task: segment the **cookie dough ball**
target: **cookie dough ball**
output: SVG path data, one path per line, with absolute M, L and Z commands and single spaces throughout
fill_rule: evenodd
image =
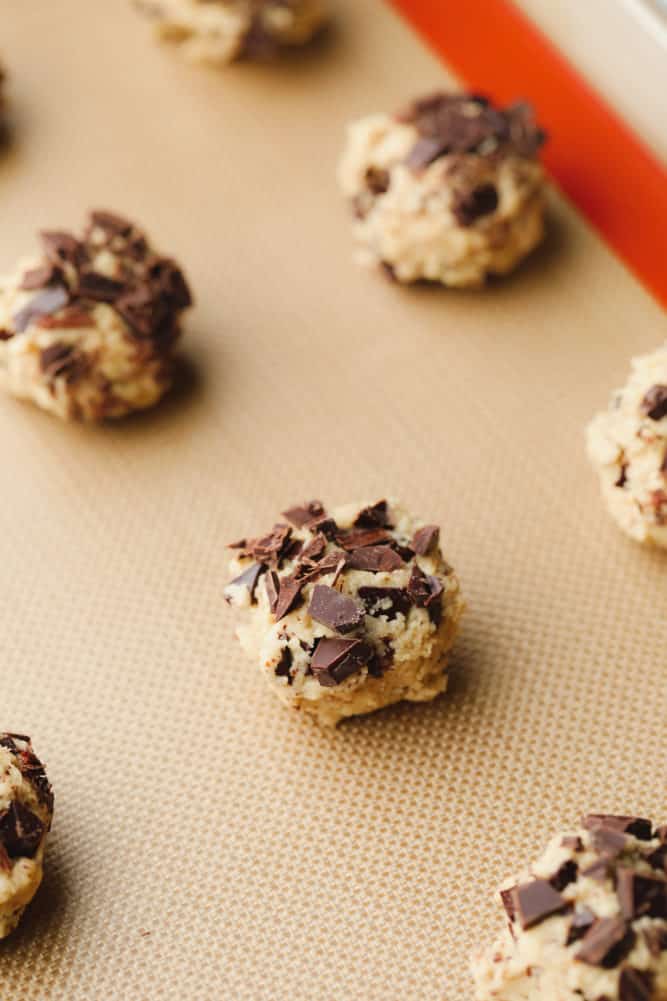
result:
M 240 58 L 253 58 L 273 55 L 282 48 L 304 45 L 311 40 L 324 23 L 326 12 L 322 0 L 135 0 L 136 6 L 154 19 L 159 36 L 178 45 L 187 59 L 194 62 L 224 64 Z
M 653 353 L 633 359 L 631 372 L 626 386 L 613 395 L 608 410 L 597 415 L 587 428 L 587 442 L 589 457 L 599 476 L 602 494 L 610 512 L 622 529 L 634 540 L 667 548 L 667 342 Z
M 354 230 L 363 263 L 380 263 L 398 282 L 409 283 L 422 280 L 460 287 L 480 287 L 488 276 L 509 273 L 543 239 L 546 186 L 537 153 L 546 136 L 535 124 L 530 106 L 520 103 L 500 111 L 483 98 L 472 94 L 439 94 L 417 101 L 397 115 L 375 114 L 350 125 L 347 146 L 339 170 L 339 181 L 356 215 Z
M 231 565 L 233 579 L 224 592 L 228 602 L 242 613 L 243 621 L 236 632 L 243 648 L 259 666 L 281 700 L 331 726 L 348 716 L 366 713 L 401 700 L 430 701 L 447 687 L 447 655 L 453 643 L 463 608 L 457 577 L 440 552 L 438 527 L 421 523 L 400 506 L 383 500 L 371 506 L 352 504 L 327 513 L 318 500 L 284 511 L 281 519 L 266 536 L 235 543 L 236 556 Z
M 623 816 L 592 815 L 583 819 L 581 829 L 556 836 L 542 856 L 523 874 L 500 891 L 508 922 L 507 928 L 492 948 L 473 959 L 477 1001 L 663 1001 L 667 998 L 667 827 L 655 829 L 648 819 Z
M 25 909 L 36 893 L 42 880 L 45 843 L 52 822 L 54 800 L 51 788 L 42 765 L 33 752 L 30 737 L 0 732 L 0 939 L 6 937 L 15 929 Z
M 29 400 L 62 419 L 97 420 L 120 417 L 156 404 L 172 384 L 172 350 L 180 334 L 180 315 L 191 303 L 190 293 L 182 272 L 175 262 L 154 252 L 140 228 L 113 213 L 93 211 L 81 239 L 64 232 L 42 232 L 42 256 L 22 262 L 14 274 L 0 282 L 0 385 L 19 398 Z

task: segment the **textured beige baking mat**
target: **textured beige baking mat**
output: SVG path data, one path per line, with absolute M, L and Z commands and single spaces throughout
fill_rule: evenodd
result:
M 625 375 L 629 355 L 655 347 L 666 334 L 661 311 L 576 215 L 554 194 L 550 240 L 519 275 L 483 294 L 398 288 L 352 264 L 349 224 L 333 172 L 346 120 L 448 82 L 445 70 L 380 0 L 339 0 L 339 27 L 325 45 L 278 67 L 238 66 L 220 74 L 189 67 L 152 43 L 145 23 L 123 2 L 4 0 L 1 46 L 12 73 L 15 143 L 0 163 L 0 269 L 8 269 L 44 226 L 77 226 L 88 206 L 104 206 L 138 217 L 162 248 L 183 260 L 198 298 L 184 346 L 192 371 L 183 390 L 153 414 L 101 429 L 66 427 L 26 406 L 0 398 L 2 727 L 32 734 L 56 790 L 56 816 L 45 883 L 18 932 L 0 946 L 0 992 L 5 1001 L 112 999 L 116 1001 L 468 1001 L 468 952 L 499 926 L 494 887 L 582 810 L 633 812 L 667 819 L 666 560 L 625 540 L 604 514 L 583 452 L 582 426 Z M 429 706 L 401 706 L 326 732 L 275 703 L 233 639 L 233 617 L 222 601 L 227 541 L 266 527 L 287 504 L 317 495 L 330 504 L 396 494 L 427 520 L 441 522 L 444 551 L 461 575 L 469 605 L 448 695 Z

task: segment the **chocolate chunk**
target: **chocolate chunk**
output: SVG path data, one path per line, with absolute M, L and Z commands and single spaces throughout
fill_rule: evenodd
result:
M 41 762 L 30 749 L 19 751 L 17 764 L 21 772 L 34 788 L 40 801 L 52 812 L 54 804 L 54 795 L 43 766 Z M 23 738 L 29 742 L 28 738 Z
M 279 677 L 286 677 L 289 685 L 293 685 L 293 678 L 290 671 L 293 661 L 292 651 L 286 646 L 281 653 L 280 659 L 274 670 L 275 675 Z
M 124 283 L 110 278 L 105 275 L 92 271 L 84 271 L 79 275 L 77 293 L 82 298 L 108 303 L 112 303 L 122 294 L 125 289 Z
M 374 546 L 384 543 L 390 544 L 394 541 L 389 532 L 382 528 L 372 528 L 367 530 L 361 529 L 354 529 L 337 533 L 336 538 L 337 542 L 345 549 L 350 551 L 369 546 Z
M 658 421 L 667 416 L 667 385 L 662 385 L 658 384 L 651 387 L 642 400 L 640 407 L 640 412 L 645 416 L 655 421 Z
M 648 915 L 652 917 L 667 917 L 667 881 L 641 875 L 626 867 L 619 867 L 617 873 L 617 894 L 623 917 L 629 921 Z
M 627 836 L 614 829 L 599 828 L 592 831 L 592 841 L 594 849 L 607 858 L 611 859 L 616 858 L 623 852 L 627 844 Z
M 352 551 L 347 558 L 347 566 L 351 569 L 373 572 L 390 572 L 400 569 L 406 565 L 400 555 L 387 545 L 381 546 L 369 546 Z
M 583 851 L 583 843 L 580 837 L 576 836 L 566 836 L 561 839 L 561 846 L 577 853 Z
M 13 801 L 8 808 L 0 814 L 0 840 L 10 858 L 25 857 L 32 858 L 36 854 L 45 831 L 43 821 L 19 801 Z
M 437 543 L 439 539 L 439 527 L 435 525 L 426 525 L 416 531 L 412 541 L 412 548 L 417 555 L 426 556 Z
M 354 524 L 355 528 L 369 529 L 384 528 L 390 527 L 387 500 L 382 500 L 373 505 L 365 508 L 357 515 Z
M 245 557 L 252 557 L 257 561 L 273 567 L 279 567 L 283 559 L 291 538 L 291 528 L 284 524 L 276 524 L 270 533 L 260 538 L 233 544 L 229 547 L 242 550 L 241 555 Z
M 113 235 L 128 237 L 131 233 L 134 227 L 131 222 L 117 214 L 104 210 L 95 210 L 90 212 L 89 217 L 91 224 L 100 228 Z
M 599 828 L 604 828 L 632 835 L 641 840 L 651 840 L 652 834 L 651 820 L 634 816 L 591 814 L 582 818 L 582 826 L 589 830 L 595 830 Z
M 589 965 L 611 968 L 619 964 L 632 948 L 635 940 L 635 932 L 629 928 L 621 917 L 616 917 L 597 919 L 583 938 L 581 946 L 575 954 L 574 958 Z
M 325 553 L 327 545 L 327 538 L 319 532 L 307 545 L 303 547 L 300 553 L 300 566 L 312 566 L 321 560 Z
M 453 213 L 459 224 L 463 227 L 471 226 L 476 220 L 495 211 L 499 203 L 498 193 L 496 187 L 489 183 L 477 187 L 468 192 L 459 192 L 454 199 L 452 207 Z
M 94 321 L 92 315 L 80 308 L 73 306 L 68 306 L 62 311 L 55 315 L 43 315 L 38 317 L 36 321 L 37 326 L 44 329 L 84 329 L 94 326 Z
M 500 891 L 500 895 L 502 903 L 510 922 L 514 921 L 516 917 L 515 892 L 517 887 L 516 885 Z
M 40 289 L 51 284 L 60 283 L 62 279 L 62 273 L 60 269 L 51 263 L 48 263 L 29 270 L 24 274 L 19 288 L 26 291 Z
M 656 850 L 646 857 L 646 860 L 653 868 L 658 870 L 667 874 L 667 844 L 661 844 Z
M 582 877 L 590 878 L 598 882 L 603 882 L 608 879 L 614 881 L 615 879 L 615 867 L 609 858 L 605 857 L 581 870 Z
M 550 877 L 549 882 L 555 890 L 560 891 L 577 879 L 578 871 L 578 866 L 576 862 L 569 860 L 562 864 L 554 875 Z
M 388 171 L 377 167 L 369 167 L 365 173 L 365 185 L 372 194 L 376 196 L 386 193 L 390 185 L 390 175 Z
M 342 571 L 345 567 L 345 554 L 340 550 L 334 549 L 322 557 L 319 561 L 313 562 L 308 561 L 300 562 L 295 571 L 295 576 L 304 584 L 311 583 L 328 574 L 334 573 L 334 577 L 332 587 L 337 581 Z
M 338 527 L 334 519 L 325 515 L 316 519 L 308 525 L 309 530 L 314 533 L 322 533 L 328 540 L 332 541 L 336 538 L 338 531 Z
M 73 345 L 57 342 L 40 351 L 40 366 L 43 372 L 51 379 L 63 377 L 70 383 L 75 381 L 84 375 L 88 368 L 88 361 Z
M 365 613 L 364 607 L 350 597 L 341 593 L 326 585 L 319 584 L 314 587 L 308 611 L 312 618 L 318 622 L 337 632 L 344 634 L 357 628 L 363 621 Z
M 667 843 L 667 825 L 662 825 L 657 828 L 654 833 L 654 837 L 658 838 L 662 843 Z
M 413 170 L 421 170 L 427 167 L 437 159 L 450 152 L 450 144 L 448 138 L 442 138 L 425 136 L 419 138 L 408 155 L 405 160 L 405 164 Z
M 667 951 L 667 929 L 654 924 L 643 930 L 643 935 L 650 953 L 655 957 L 659 957 L 663 952 Z
M 14 332 L 0 327 L 0 341 L 6 341 L 11 340 L 15 336 Z
M 570 922 L 565 945 L 569 945 L 580 939 L 585 935 L 596 919 L 594 914 L 589 909 L 584 907 L 581 911 L 575 911 Z
M 358 672 L 371 658 L 373 651 L 366 643 L 357 639 L 348 639 L 322 638 L 318 643 L 311 661 L 311 669 L 320 684 L 325 687 L 332 687 L 338 685 L 350 676 Z
M 532 927 L 540 923 L 549 917 L 563 912 L 571 906 L 552 886 L 547 880 L 536 879 L 530 882 L 518 885 L 513 890 L 513 902 L 519 922 L 524 930 Z
M 83 244 L 69 233 L 57 231 L 46 231 L 39 234 L 47 259 L 57 266 L 68 264 L 78 269 L 85 257 Z
M 267 569 L 265 565 L 257 562 L 247 569 L 235 579 L 231 581 L 229 586 L 237 586 L 246 587 L 249 593 L 251 603 L 256 603 L 255 592 L 260 577 Z
M 283 617 L 300 605 L 302 601 L 301 591 L 304 583 L 292 576 L 279 578 L 279 587 L 278 596 L 274 612 L 276 621 L 280 621 Z
M 432 621 L 437 625 L 441 619 L 442 607 L 439 600 L 444 590 L 442 583 L 437 577 L 425 574 L 416 564 L 412 570 L 407 589 L 410 596 L 415 605 L 426 608 Z
M 265 581 L 265 586 L 270 610 L 274 615 L 276 610 L 280 585 L 278 574 L 274 571 L 270 571 L 266 574 Z
M 282 516 L 289 522 L 297 528 L 301 528 L 316 520 L 325 516 L 325 511 L 321 502 L 317 500 L 313 500 L 301 505 L 297 505 L 282 512 Z
M 654 978 L 651 971 L 645 970 L 641 971 L 635 968 L 629 967 L 624 967 L 621 972 L 619 982 L 619 1001 L 650 1001 L 653 997 L 653 990 Z
M 385 616 L 390 620 L 394 620 L 399 613 L 407 616 L 412 606 L 412 601 L 406 588 L 392 587 L 361 586 L 359 590 L 359 596 L 364 603 L 367 614 L 376 617 Z
M 37 317 L 53 313 L 63 308 L 69 300 L 69 294 L 63 285 L 52 285 L 46 287 L 34 297 L 18 312 L 12 317 L 16 332 L 24 332 Z

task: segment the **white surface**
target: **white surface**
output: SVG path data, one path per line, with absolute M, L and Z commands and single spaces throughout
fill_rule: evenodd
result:
M 667 91 L 667 24 L 661 11 L 665 5 L 653 0 L 559 0 L 516 0 L 517 4 L 527 12 L 589 79 L 591 83 L 606 95 L 612 104 L 661 157 L 667 164 L 667 133 L 664 96 Z

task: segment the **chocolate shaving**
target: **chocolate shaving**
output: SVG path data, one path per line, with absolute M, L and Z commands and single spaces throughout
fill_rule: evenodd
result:
M 574 956 L 575 959 L 586 964 L 606 968 L 617 966 L 632 948 L 635 940 L 635 932 L 627 926 L 624 920 L 618 917 L 603 918 L 596 920 L 585 935 L 580 947 Z
M 40 354 L 40 366 L 42 371 L 51 379 L 63 377 L 70 383 L 82 377 L 88 369 L 89 364 L 86 358 L 76 349 L 74 345 L 57 342 L 42 350 Z
M 256 603 L 255 593 L 258 582 L 261 575 L 266 572 L 266 565 L 259 563 L 255 563 L 233 580 L 231 581 L 229 586 L 238 586 L 247 588 L 250 598 L 251 603 Z
M 437 577 L 427 575 L 415 564 L 412 570 L 408 583 L 407 589 L 410 596 L 415 605 L 426 608 L 432 621 L 437 625 L 441 619 L 442 607 L 439 600 L 444 590 L 442 583 Z
M 369 546 L 374 546 L 384 543 L 393 543 L 394 541 L 390 533 L 383 528 L 371 528 L 369 529 L 354 529 L 337 533 L 336 540 L 344 549 L 351 551 Z
M 556 914 L 562 913 L 571 906 L 553 887 L 547 880 L 536 879 L 530 882 L 516 886 L 513 890 L 513 903 L 519 922 L 524 930 L 533 927 L 548 918 Z
M 68 264 L 78 269 L 86 258 L 83 244 L 69 233 L 58 231 L 45 231 L 39 234 L 48 261 L 58 267 Z
M 289 685 L 293 685 L 293 678 L 290 671 L 293 661 L 293 655 L 291 650 L 287 646 L 282 650 L 280 658 L 274 670 L 275 675 L 279 677 L 286 677 Z
M 417 555 L 426 556 L 438 542 L 440 531 L 438 525 L 426 525 L 416 531 L 412 541 L 412 548 Z
M 317 500 L 313 500 L 301 505 L 295 506 L 282 512 L 282 516 L 291 524 L 297 528 L 301 528 L 320 518 L 325 517 L 325 511 L 321 502 Z
M 405 588 L 392 587 L 361 586 L 359 590 L 359 596 L 364 603 L 367 614 L 376 617 L 386 616 L 390 620 L 395 619 L 398 613 L 407 616 L 412 605 L 411 597 Z
M 274 615 L 276 610 L 280 585 L 278 574 L 274 571 L 270 571 L 266 574 L 265 581 L 265 587 L 270 610 Z
M 46 287 L 34 297 L 20 310 L 13 317 L 13 321 L 16 332 L 24 332 L 34 320 L 43 315 L 51 314 L 63 308 L 70 298 L 68 292 L 63 285 L 52 285 Z
M 321 638 L 315 649 L 311 662 L 311 670 L 322 687 L 334 687 L 362 669 L 372 656 L 372 650 L 364 641 L 356 639 Z
M 365 613 L 364 607 L 350 597 L 341 593 L 326 585 L 318 584 L 313 590 L 308 610 L 312 618 L 316 621 L 339 633 L 344 634 L 353 630 L 360 626 L 363 621 Z
M 85 271 L 79 274 L 77 294 L 83 298 L 101 302 L 112 303 L 122 294 L 125 288 L 124 283 L 93 271 Z
M 347 557 L 347 565 L 350 569 L 373 572 L 391 572 L 403 568 L 406 564 L 400 555 L 388 545 L 381 546 L 369 546 L 352 551 Z
M 354 522 L 354 527 L 366 529 L 385 528 L 390 527 L 387 500 L 381 500 L 375 504 L 367 507 L 360 511 Z
M 45 825 L 35 814 L 20 802 L 14 800 L 8 808 L 0 814 L 0 840 L 10 858 L 26 857 L 31 858 L 35 856 L 45 832 Z
M 304 582 L 299 580 L 292 576 L 279 578 L 279 587 L 277 600 L 274 611 L 276 621 L 280 621 L 287 614 L 292 611 L 302 603 L 302 599 L 301 592 Z

